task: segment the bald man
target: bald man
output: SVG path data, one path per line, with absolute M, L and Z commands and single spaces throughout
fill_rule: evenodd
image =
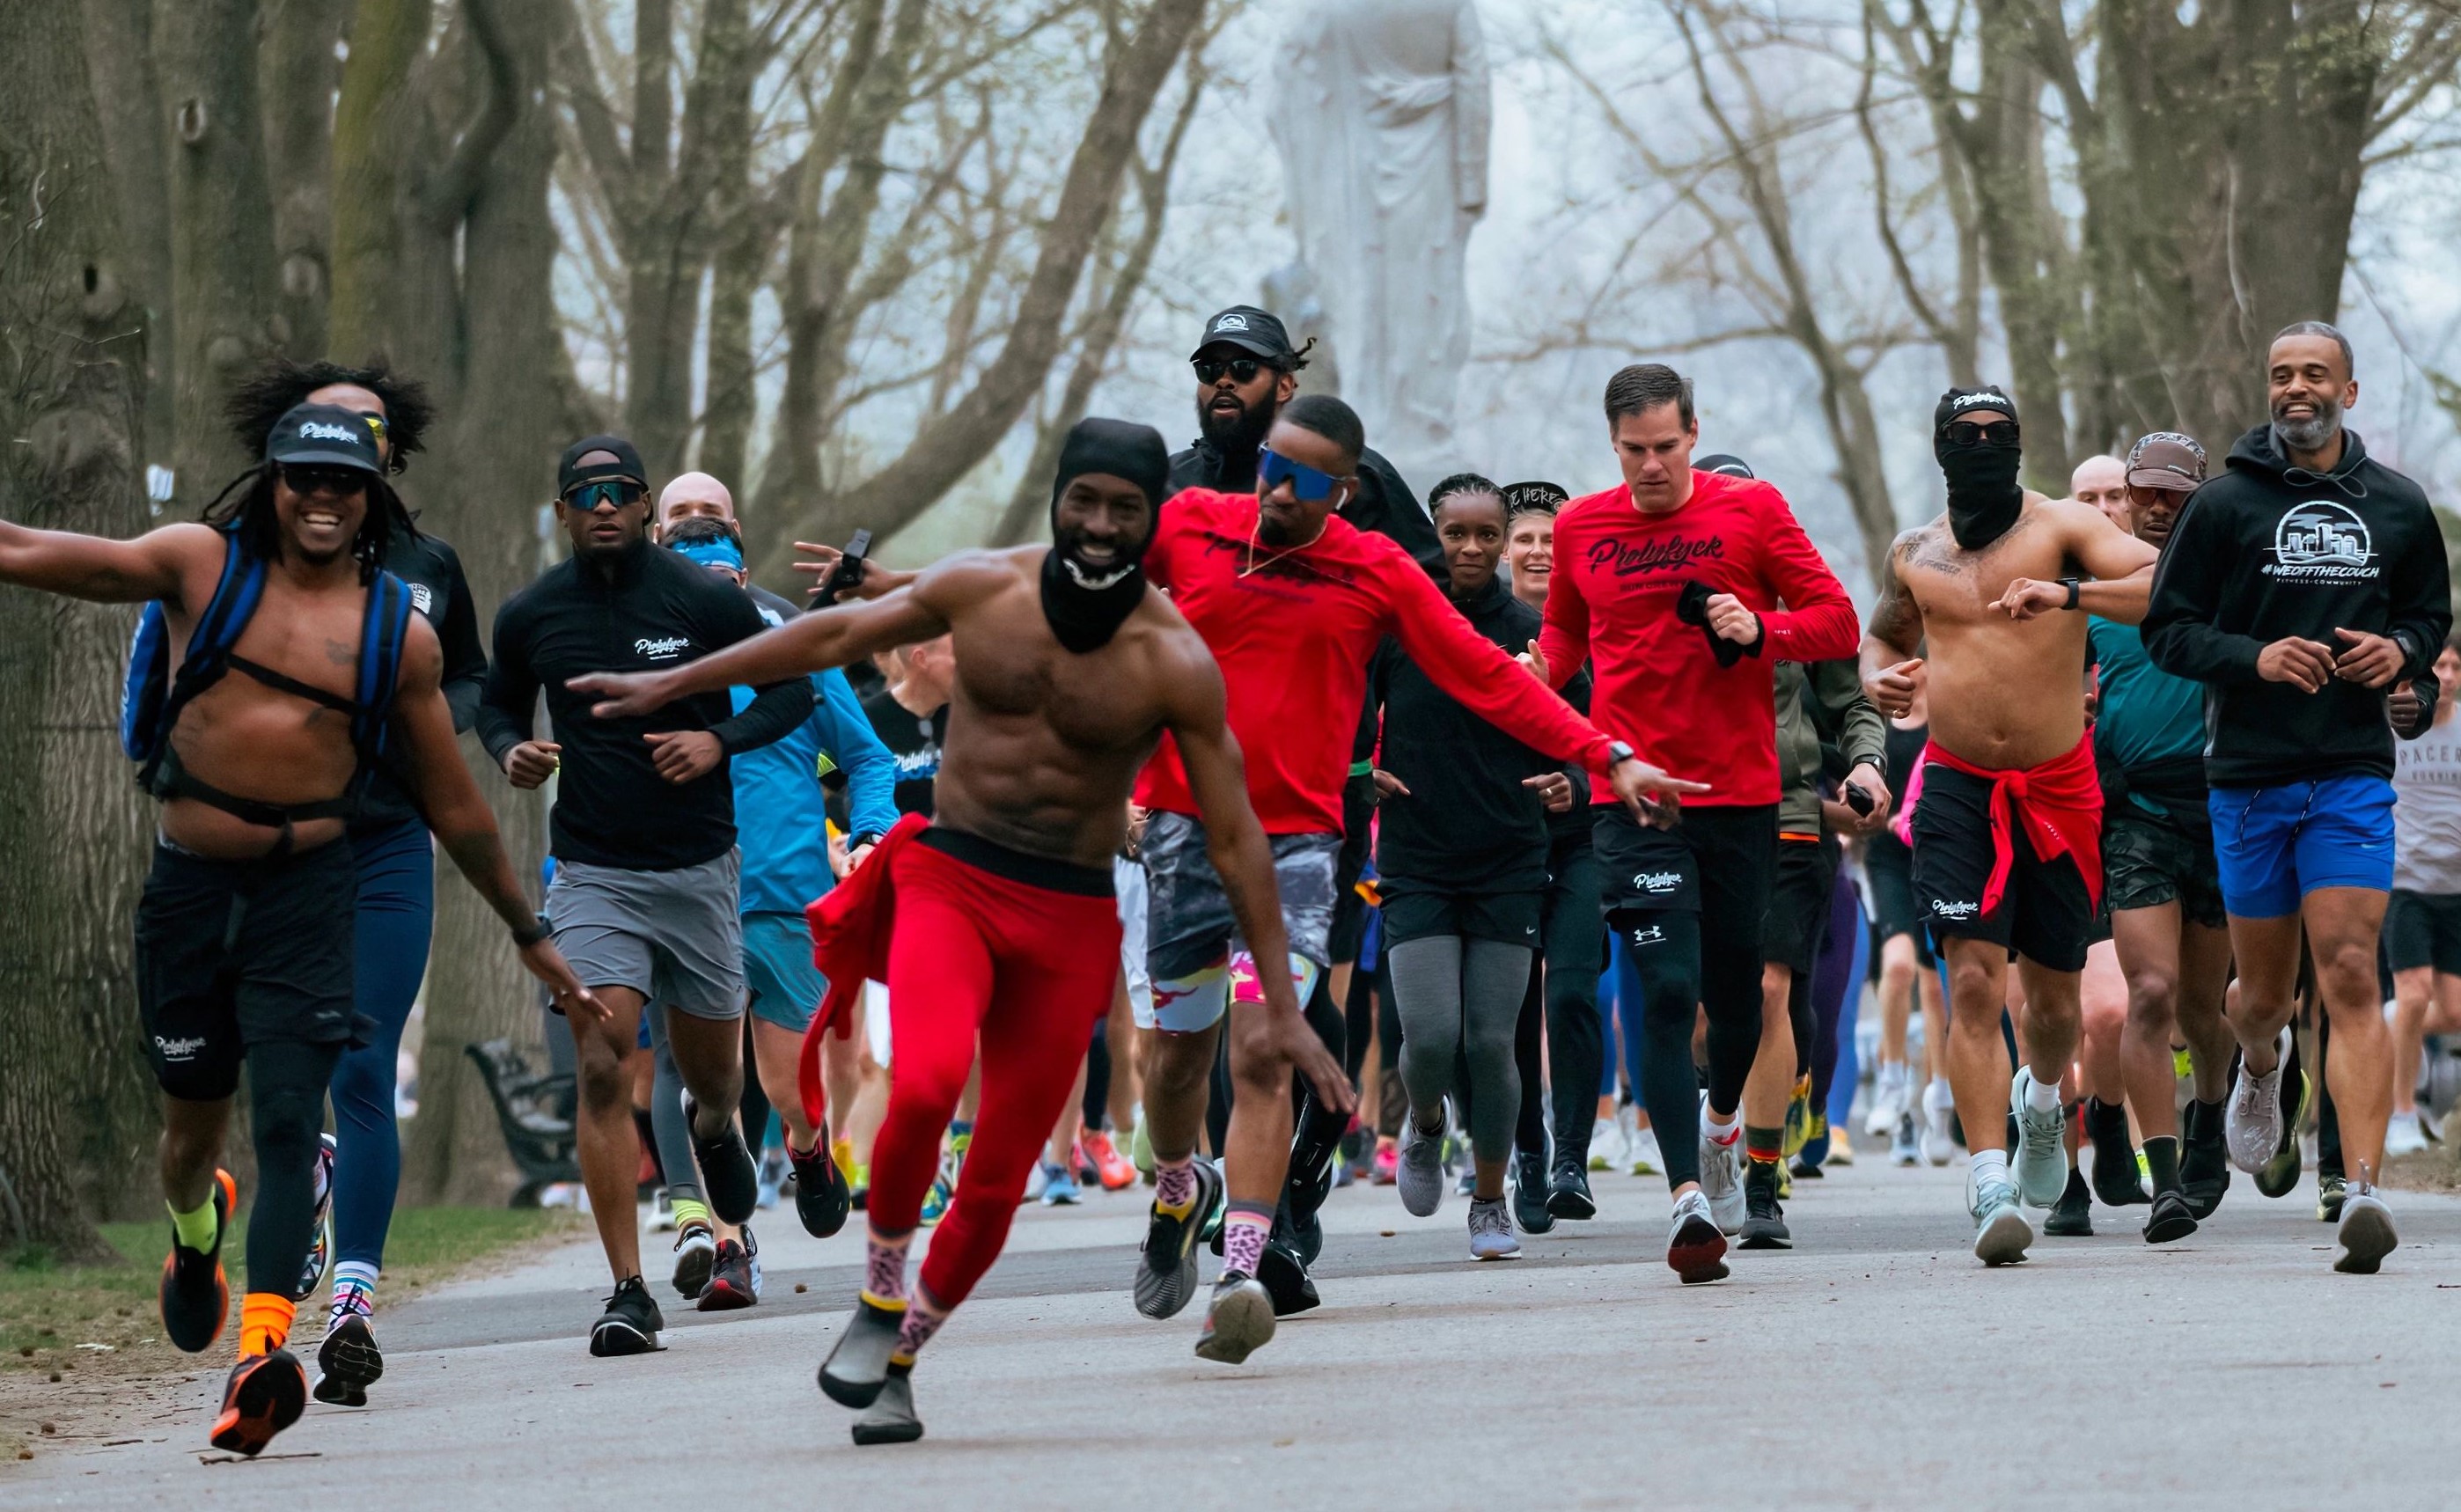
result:
M 2082 460 L 2071 473 L 2070 497 L 2075 502 L 2097 508 L 2124 532 L 2130 529 L 2130 516 L 2128 503 L 2126 464 L 2115 457 L 2098 454 Z M 682 479 L 670 486 L 670 495 Z M 662 496 L 661 514 L 665 513 L 665 501 Z
M 698 518 L 716 519 L 725 522 L 740 543 L 741 530 L 736 516 L 731 491 L 716 477 L 703 472 L 687 472 L 671 480 L 658 496 L 654 535 L 662 543 L 666 533 L 682 521 Z

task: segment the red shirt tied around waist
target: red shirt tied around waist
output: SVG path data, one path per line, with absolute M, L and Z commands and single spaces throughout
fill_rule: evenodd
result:
M 1927 743 L 1921 760 L 1991 783 L 1989 811 L 1993 862 L 1980 904 L 1985 917 L 1996 913 L 2004 896 L 2013 865 L 2012 824 L 2022 823 L 2036 856 L 2044 862 L 2067 854 L 2084 881 L 2092 906 L 2099 909 L 2104 877 L 2100 845 L 2103 801 L 2089 729 L 2069 753 L 2027 769 L 1988 769 L 1966 762 L 1934 743 Z
M 1813 662 L 1857 654 L 1861 630 L 1851 601 L 1801 527 L 1780 492 L 1766 481 L 1695 470 L 1689 498 L 1673 511 L 1643 513 L 1623 485 L 1573 501 L 1555 519 L 1554 570 L 1546 607 L 1540 651 L 1557 687 L 1590 661 L 1595 673 L 1590 718 L 1604 734 L 1630 742 L 1644 758 L 1677 777 L 1711 784 L 1711 793 L 1683 799 L 1687 806 L 1750 806 L 1779 801 L 1771 670 L 1777 661 Z M 1678 618 L 1675 607 L 1687 582 L 1699 582 L 1712 593 L 1733 594 L 1759 616 L 1765 636 L 1757 651 L 1721 668 L 1702 629 Z M 1612 801 L 1610 790 L 1594 779 L 1593 802 Z
M 1190 488 L 1166 504 L 1143 567 L 1203 638 L 1223 671 L 1230 728 L 1245 754 L 1248 793 L 1268 834 L 1338 834 L 1342 829 L 1342 799 L 1372 655 L 1389 633 L 1441 689 L 1483 717 L 1549 756 L 1602 772 L 1610 741 L 1469 625 L 1425 573 L 1395 542 L 1328 515 L 1319 537 L 1303 546 L 1275 548 L 1257 542 L 1258 503 L 1254 497 Z M 1148 809 L 1197 814 L 1176 749 L 1166 734 L 1140 779 L 1135 801 Z M 1773 724 L 1769 732 L 1770 802 L 1775 800 Z M 1851 607 L 1847 607 L 1847 649 L 1852 647 Z M 1769 703 L 1766 670 L 1761 676 L 1764 710 Z

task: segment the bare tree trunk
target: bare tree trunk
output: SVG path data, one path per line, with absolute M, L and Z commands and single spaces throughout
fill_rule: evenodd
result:
M 145 409 L 144 438 L 149 451 L 139 462 L 170 465 L 174 434 L 171 358 L 175 337 L 169 222 L 163 211 L 170 198 L 163 113 L 151 50 L 151 0 L 82 0 L 88 71 L 115 190 L 120 239 L 131 294 L 146 314 L 149 335 L 139 377 Z
M 349 11 L 325 0 L 268 0 L 258 54 L 267 160 L 270 181 L 276 287 L 272 334 L 290 355 L 305 360 L 322 357 L 327 351 L 333 97 L 340 85 L 341 64 L 337 50 Z
M 177 348 L 171 355 L 178 497 L 201 503 L 248 462 L 222 419 L 221 407 L 227 386 L 267 346 L 272 305 L 272 230 L 256 82 L 255 0 L 156 0 L 152 46 L 169 131 L 169 211 Z
M 131 614 L 0 588 L 0 1153 L 34 1240 L 74 1260 L 109 1257 L 90 1220 L 139 1169 L 154 1099 L 139 1054 L 128 938 L 144 847 L 142 808 L 114 744 L 113 693 Z M 121 536 L 141 528 L 145 514 L 136 478 L 141 444 L 144 324 L 137 271 L 122 259 L 116 201 L 75 5 L 0 6 L 0 51 L 15 75 L 0 96 L 0 326 L 11 333 L 0 356 L 0 434 L 19 440 L 0 452 L 0 497 L 21 523 Z

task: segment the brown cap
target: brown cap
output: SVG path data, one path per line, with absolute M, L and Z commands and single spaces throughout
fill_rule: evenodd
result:
M 2137 440 L 2128 453 L 2126 479 L 2128 485 L 2185 492 L 2196 489 L 2206 478 L 2207 455 L 2195 439 L 2178 433 L 2153 433 Z

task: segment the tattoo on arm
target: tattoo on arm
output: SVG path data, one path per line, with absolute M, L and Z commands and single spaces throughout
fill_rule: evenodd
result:
M 1911 657 L 1920 641 L 1922 634 L 1921 615 L 1900 574 L 1913 537 L 1911 531 L 1893 550 L 1883 590 L 1868 623 L 1869 635 Z

